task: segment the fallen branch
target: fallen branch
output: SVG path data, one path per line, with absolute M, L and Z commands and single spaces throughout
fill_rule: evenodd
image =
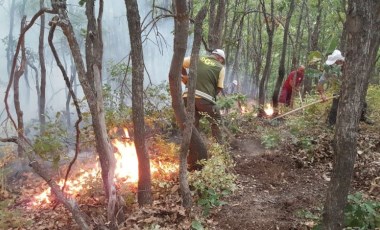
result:
M 310 106 L 324 101 L 324 100 L 321 99 L 321 100 L 316 101 L 306 105 L 302 106 L 298 108 L 285 113 L 273 118 L 273 119 L 270 120 L 272 121 L 279 118 L 283 117 L 298 111 Z M 339 97 L 339 95 L 336 95 L 328 98 L 327 97 L 325 101 L 335 98 Z

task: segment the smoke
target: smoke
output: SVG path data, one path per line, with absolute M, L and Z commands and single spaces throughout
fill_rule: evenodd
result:
M 144 82 L 146 86 L 148 83 L 157 84 L 165 80 L 168 80 L 168 76 L 173 49 L 173 35 L 174 25 L 172 17 L 167 17 L 155 23 L 150 23 L 158 14 L 156 9 L 155 14 L 151 14 L 152 6 L 148 1 L 138 1 L 141 21 L 145 20 L 143 26 L 144 29 L 142 37 L 144 41 L 143 47 L 144 59 L 146 70 Z M 103 69 L 107 70 L 107 65 L 111 60 L 115 63 L 122 62 L 127 62 L 131 48 L 129 42 L 129 34 L 126 15 L 126 9 L 124 1 L 104 1 L 103 28 L 104 58 L 103 65 Z M 47 115 L 52 116 L 57 112 L 65 110 L 66 94 L 65 84 L 61 72 L 56 65 L 47 42 L 47 38 L 49 30 L 47 23 L 53 16 L 46 13 L 45 44 L 45 53 L 47 73 L 46 100 Z M 29 81 L 25 81 L 25 74 L 20 82 L 20 88 L 21 104 L 24 115 L 24 120 L 29 121 L 33 119 L 38 119 L 38 102 L 36 84 L 36 76 L 32 70 L 28 69 L 27 77 Z M 9 77 L 7 73 L 6 58 L 6 44 L 1 41 L 0 48 L 0 57 L 5 61 L 0 62 L 0 69 L 3 74 L 0 78 L 0 94 L 1 100 L 4 100 L 5 92 Z M 85 18 L 84 7 L 80 7 L 77 0 L 68 0 L 69 9 L 68 13 L 71 20 L 76 23 L 81 22 L 80 27 L 86 29 L 86 20 L 80 20 Z M 4 1 L 0 8 L 0 18 L 2 22 L 0 29 L 0 39 L 4 39 L 9 34 L 9 28 L 10 16 L 9 12 L 11 1 Z M 38 19 L 32 29 L 28 31 L 25 40 L 26 47 L 37 55 L 38 53 L 39 20 Z M 63 36 L 60 31 L 56 31 L 54 42 L 69 75 L 70 77 L 70 53 L 64 50 L 68 48 L 61 44 L 60 40 Z M 38 4 L 27 1 L 27 22 L 38 10 Z M 15 18 L 15 25 L 13 31 L 13 36 L 17 40 L 20 33 L 20 23 L 21 19 L 18 14 Z M 6 117 L 4 111 L 5 107 L 4 103 L 0 103 L 0 118 L 2 122 Z M 10 96 L 8 103 L 12 109 L 13 116 L 15 116 L 13 109 L 13 100 Z M 83 93 L 79 87 L 77 93 L 78 98 L 83 97 Z M 39 70 L 38 55 L 35 64 Z M 105 72 L 103 79 L 107 79 L 109 73 Z M 20 5 L 24 1 L 18 0 L 16 5 Z M 45 2 L 50 5 L 50 0 Z M 160 1 L 155 1 L 158 6 Z M 75 111 L 72 107 L 70 111 Z

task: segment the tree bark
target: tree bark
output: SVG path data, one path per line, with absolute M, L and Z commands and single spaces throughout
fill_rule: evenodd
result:
M 25 39 L 26 38 L 22 37 L 21 46 L 21 62 L 19 67 L 14 73 L 13 91 L 14 93 L 14 106 L 16 111 L 17 119 L 17 125 L 16 129 L 18 134 L 18 138 L 22 137 L 24 132 L 23 112 L 21 108 L 20 100 L 19 87 L 19 82 L 21 78 L 25 71 L 26 65 L 26 54 L 25 43 Z M 26 17 L 25 15 L 22 19 L 21 23 L 21 27 L 20 31 L 23 31 L 25 26 L 26 21 Z M 23 156 L 23 152 L 21 147 L 22 146 L 18 145 L 18 156 L 21 157 Z
M 140 19 L 137 1 L 135 0 L 125 0 L 125 4 L 127 9 L 127 15 L 130 39 L 132 62 L 132 104 L 133 116 L 134 138 L 138 160 L 139 175 L 138 188 L 138 202 L 140 206 L 152 203 L 151 186 L 151 178 L 149 157 L 146 149 L 145 140 L 144 106 L 143 99 L 144 64 L 142 47 Z
M 41 85 L 40 85 L 38 105 L 39 110 L 40 134 L 44 133 L 46 121 L 45 111 L 46 97 L 46 69 L 44 53 L 44 44 L 45 16 L 46 15 L 42 14 L 40 20 L 40 26 L 39 45 L 39 49 L 38 49 L 41 72 L 40 71 L 41 81 Z M 40 0 L 40 9 L 44 9 L 44 0 Z
M 278 78 L 277 78 L 272 98 L 273 106 L 274 110 L 274 114 L 278 114 L 278 101 L 281 88 L 285 74 L 285 60 L 287 49 L 288 34 L 289 30 L 290 20 L 292 16 L 294 10 L 295 4 L 295 0 L 291 0 L 284 28 L 283 42 L 282 47 L 281 57 L 278 72 Z
M 8 38 L 8 42 L 6 52 L 7 50 L 7 68 L 8 74 L 11 74 L 11 70 L 12 66 L 11 64 L 12 60 L 12 56 L 14 52 L 14 45 L 13 36 L 14 18 L 16 12 L 15 9 L 15 4 L 16 0 L 12 0 L 11 6 L 9 11 L 10 13 L 9 29 Z
M 192 204 L 192 199 L 187 177 L 187 159 L 192 133 L 194 130 L 193 122 L 194 124 L 195 104 L 195 93 L 197 77 L 197 67 L 199 59 L 199 52 L 202 39 L 202 24 L 207 13 L 208 5 L 208 1 L 205 2 L 201 9 L 198 13 L 195 19 L 194 28 L 194 36 L 193 47 L 192 49 L 189 74 L 192 78 L 189 78 L 188 87 L 187 106 L 186 110 L 187 110 L 186 116 L 187 118 L 184 129 L 180 152 L 180 159 L 179 178 L 182 201 L 183 207 L 187 208 L 191 208 Z
M 18 137 L 0 141 L 11 141 L 17 143 L 19 153 L 22 152 L 22 155 L 26 154 L 30 162 L 30 165 L 39 176 L 40 176 L 48 183 L 56 197 L 72 214 L 78 225 L 84 230 L 91 229 L 89 224 L 90 222 L 88 217 L 81 212 L 75 200 L 67 199 L 59 187 L 39 164 L 33 157 L 29 148 L 31 145 L 24 136 L 23 117 L 23 112 L 21 108 L 19 97 L 19 80 L 24 71 L 26 63 L 26 52 L 24 44 L 24 38 L 26 33 L 32 26 L 37 19 L 45 12 L 55 13 L 54 11 L 46 9 L 41 9 L 38 13 L 34 15 L 29 24 L 25 25 L 26 16 L 24 17 L 21 23 L 21 30 L 15 53 L 13 60 L 10 78 L 5 95 L 4 101 L 6 106 L 7 115 L 11 120 L 17 132 Z M 7 100 L 10 88 L 13 85 L 14 91 L 14 102 L 17 118 L 17 125 L 10 114 Z M 22 53 L 21 63 L 18 69 L 16 69 L 16 65 L 20 48 Z
M 259 106 L 258 117 L 262 117 L 266 116 L 264 109 L 264 105 L 266 96 L 265 94 L 266 90 L 266 84 L 270 76 L 271 65 L 272 61 L 272 51 L 273 47 L 274 31 L 275 22 L 274 15 L 274 2 L 275 1 L 271 0 L 271 11 L 268 17 L 265 6 L 265 1 L 261 0 L 260 0 L 265 20 L 267 35 L 268 33 L 268 45 L 266 57 L 265 65 L 262 78 L 261 78 L 259 86 Z
M 238 74 L 240 70 L 239 71 L 239 66 L 241 62 L 242 44 L 244 42 L 240 42 L 243 40 L 242 34 L 244 25 L 244 21 L 246 14 L 245 12 L 241 17 L 238 26 L 237 30 L 235 30 L 235 39 L 233 39 L 237 42 L 236 46 L 236 50 L 234 59 L 234 63 L 232 68 L 230 76 L 226 76 L 229 78 L 227 78 L 228 82 L 231 82 L 233 80 L 238 80 L 239 86 L 240 88 L 240 85 L 241 79 L 238 79 Z M 247 2 L 248 1 L 244 1 L 244 8 L 246 8 Z
M 362 107 L 368 85 L 369 77 L 374 65 L 380 42 L 380 1 L 366 0 L 351 0 L 348 4 L 348 8 L 345 26 L 347 34 L 346 57 L 346 62 L 343 71 L 343 80 L 338 109 L 337 121 L 335 131 L 334 142 L 335 146 L 334 151 L 335 155 L 333 165 L 332 175 L 325 203 L 322 224 L 322 229 L 330 230 L 343 229 L 344 209 L 346 204 L 357 153 L 357 140 L 359 119 L 361 115 Z
M 116 162 L 108 136 L 105 118 L 101 81 L 103 48 L 102 37 L 102 26 L 103 0 L 99 1 L 98 17 L 95 19 L 94 6 L 94 0 L 90 0 L 86 1 L 86 13 L 88 21 L 86 40 L 86 60 L 87 72 L 84 64 L 79 45 L 75 36 L 74 31 L 66 10 L 66 3 L 56 0 L 51 0 L 53 9 L 57 11 L 59 19 L 57 23 L 61 28 L 68 41 L 73 58 L 76 65 L 80 82 L 87 100 L 92 118 L 92 123 L 95 135 L 96 147 L 101 167 L 101 172 L 106 196 L 108 200 L 107 215 L 111 228 L 117 228 L 116 217 L 118 200 L 114 180 L 114 174 Z
M 209 26 L 209 30 L 208 39 L 209 47 L 212 51 L 213 50 L 217 48 L 222 48 L 223 40 L 221 39 L 224 31 L 223 28 L 226 12 L 226 4 L 225 0 L 212 0 L 210 1 Z
M 317 6 L 317 18 L 316 16 L 314 27 L 311 35 L 310 42 L 310 47 L 309 52 L 311 51 L 315 51 L 319 50 L 318 44 L 320 32 L 321 25 L 322 21 L 321 20 L 323 8 L 322 5 L 322 0 L 318 0 Z M 311 92 L 312 91 L 312 87 L 313 79 L 309 77 L 305 77 L 303 83 L 304 87 L 303 94 L 304 95 Z M 315 69 L 318 69 L 317 64 L 313 65 L 308 67 Z M 297 42 L 296 45 L 298 44 Z M 297 49 L 298 51 L 298 46 Z
M 182 64 L 187 47 L 187 43 L 189 26 L 189 17 L 187 12 L 187 8 L 184 0 L 176 0 L 174 3 L 176 12 L 175 19 L 174 49 L 173 55 L 169 72 L 169 82 L 170 92 L 172 99 L 172 105 L 177 122 L 179 126 L 182 131 L 184 130 L 184 125 L 186 118 L 183 100 L 182 101 L 181 74 Z M 193 128 L 189 149 L 188 164 L 190 169 L 199 169 L 199 165 L 196 164 L 196 161 L 203 159 L 207 159 L 207 149 L 205 144 L 202 138 L 194 126 Z

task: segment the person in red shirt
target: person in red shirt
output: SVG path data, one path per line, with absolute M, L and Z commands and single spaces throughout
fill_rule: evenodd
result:
M 293 71 L 289 74 L 282 87 L 280 96 L 279 101 L 279 103 L 282 103 L 286 105 L 286 106 L 290 106 L 293 88 L 294 89 L 298 91 L 301 83 L 302 83 L 304 76 L 304 72 L 305 68 L 302 64 L 301 66 L 299 66 L 297 70 Z M 293 78 L 296 76 L 296 79 Z

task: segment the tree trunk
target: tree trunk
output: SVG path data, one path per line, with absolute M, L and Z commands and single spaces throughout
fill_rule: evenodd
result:
M 309 52 L 311 51 L 315 51 L 319 50 L 318 44 L 320 32 L 321 25 L 322 9 L 323 11 L 322 4 L 322 0 L 318 0 L 317 7 L 317 11 L 318 11 L 313 30 L 311 35 L 310 42 L 310 48 Z M 313 79 L 309 77 L 305 77 L 303 85 L 304 85 L 303 95 L 304 95 L 311 92 L 312 91 L 312 87 Z M 313 69 L 318 69 L 317 64 L 312 64 L 314 65 L 308 66 Z
M 273 106 L 274 110 L 274 114 L 278 114 L 278 99 L 285 74 L 285 58 L 287 50 L 288 33 L 289 31 L 290 20 L 292 16 L 294 10 L 295 4 L 295 0 L 291 0 L 291 1 L 284 28 L 283 42 L 282 47 L 282 51 L 281 56 L 278 73 L 278 77 L 275 85 L 274 92 L 272 98 Z
M 234 59 L 234 63 L 232 68 L 231 73 L 227 78 L 228 82 L 230 82 L 234 80 L 238 80 L 239 84 L 238 84 L 240 87 L 241 78 L 239 81 L 238 76 L 239 70 L 239 66 L 241 62 L 241 56 L 242 50 L 241 52 L 243 42 L 240 42 L 243 40 L 242 35 L 244 23 L 244 21 L 246 14 L 243 14 L 240 19 L 237 30 L 235 30 L 235 39 L 233 40 L 237 41 L 236 50 Z M 246 8 L 247 1 L 245 1 L 244 4 L 245 4 L 244 8 Z
M 138 202 L 140 206 L 152 203 L 151 186 L 151 182 L 150 163 L 148 154 L 146 150 L 145 141 L 144 105 L 143 98 L 144 63 L 142 47 L 140 19 L 137 1 L 135 0 L 125 0 L 130 38 L 132 62 L 132 105 L 133 115 L 134 139 L 138 160 L 139 175 L 138 188 Z
M 39 93 L 38 105 L 39 111 L 40 132 L 41 136 L 44 131 L 46 122 L 45 108 L 46 100 L 45 90 L 46 92 L 46 70 L 44 52 L 44 41 L 45 19 L 45 14 L 43 14 L 42 16 L 41 14 L 40 25 L 39 46 L 38 53 L 39 51 L 39 58 L 41 70 L 41 83 Z M 41 10 L 44 6 L 44 0 L 40 0 L 40 8 Z
M 226 5 L 225 0 L 219 0 L 217 5 L 217 0 L 211 0 L 210 2 L 209 25 L 209 30 L 208 39 L 209 47 L 212 51 L 213 50 L 217 48 L 222 48 L 223 40 L 221 39 L 224 31 L 223 28 L 226 12 Z
M 101 167 L 101 172 L 106 196 L 108 200 L 107 215 L 110 222 L 111 228 L 116 228 L 116 217 L 118 200 L 114 183 L 114 174 L 116 162 L 108 136 L 105 121 L 105 117 L 101 81 L 102 59 L 103 49 L 101 24 L 103 9 L 103 0 L 99 1 L 98 19 L 95 19 L 94 12 L 94 0 L 88 0 L 86 3 L 86 14 L 88 20 L 86 42 L 86 57 L 87 73 L 85 68 L 80 50 L 71 22 L 67 15 L 66 4 L 56 0 L 51 0 L 53 9 L 57 11 L 59 18 L 58 23 L 67 39 L 78 71 L 78 76 L 89 106 L 92 119 L 92 123 L 95 135 L 96 150 L 98 154 Z
M 270 76 L 271 66 L 272 61 L 271 63 L 273 45 L 274 29 L 275 22 L 274 15 L 274 2 L 275 1 L 271 0 L 271 11 L 270 16 L 267 15 L 265 5 L 265 1 L 261 0 L 260 0 L 265 20 L 267 33 L 268 35 L 268 47 L 266 57 L 265 65 L 262 78 L 261 77 L 259 88 L 259 106 L 258 117 L 262 117 L 266 115 L 264 109 L 264 105 L 266 97 L 265 93 L 266 91 L 266 84 Z
M 252 45 L 254 53 L 252 56 L 253 63 L 254 67 L 252 70 L 252 88 L 251 92 L 252 98 L 256 100 L 258 96 L 258 92 L 261 69 L 262 69 L 262 60 L 263 62 L 262 55 L 262 31 L 262 25 L 261 14 L 256 14 L 254 24 L 254 28 L 252 31 L 252 38 L 253 36 Z
M 343 80 L 338 109 L 338 113 L 334 139 L 335 147 L 334 151 L 335 155 L 333 166 L 332 175 L 325 203 L 322 225 L 322 229 L 330 230 L 343 229 L 344 209 L 346 205 L 357 152 L 357 139 L 359 119 L 361 115 L 362 107 L 368 85 L 369 77 L 374 65 L 380 42 L 380 1 L 364 0 L 351 0 L 349 2 L 345 27 L 347 34 L 346 59 L 346 63 L 343 70 Z
M 201 9 L 198 13 L 195 19 L 194 28 L 194 38 L 192 51 L 191 56 L 189 75 L 192 77 L 189 80 L 188 84 L 187 109 L 185 127 L 183 133 L 183 139 L 181 144 L 180 155 L 180 160 L 179 177 L 182 202 L 183 207 L 187 208 L 191 208 L 192 204 L 192 199 L 187 177 L 187 159 L 191 137 L 194 129 L 193 122 L 194 124 L 195 104 L 195 93 L 197 77 L 197 68 L 199 57 L 199 52 L 202 39 L 202 24 L 207 13 L 207 7 L 208 1 L 206 1 Z
M 10 13 L 9 29 L 8 38 L 8 42 L 6 52 L 7 50 L 7 66 L 8 76 L 11 72 L 12 64 L 12 58 L 14 51 L 13 35 L 14 17 L 16 12 L 15 8 L 15 4 L 16 0 L 12 0 L 11 6 L 9 11 Z
M 172 99 L 172 106 L 175 114 L 176 120 L 181 130 L 185 128 L 184 124 L 186 120 L 184 105 L 182 98 L 181 77 L 181 70 L 184 57 L 187 47 L 189 20 L 186 5 L 183 0 L 177 0 L 174 2 L 176 11 L 175 29 L 174 42 L 174 50 L 169 73 L 169 83 L 170 91 Z M 200 167 L 195 162 L 202 159 L 207 159 L 207 151 L 206 146 L 202 138 L 199 133 L 193 125 L 189 151 L 188 162 L 190 169 L 196 169 Z
M 19 89 L 19 83 L 20 79 L 24 73 L 26 66 L 26 54 L 25 43 L 25 39 L 26 38 L 22 37 L 21 46 L 21 51 L 22 53 L 21 58 L 21 62 L 19 67 L 14 73 L 13 92 L 14 90 L 14 106 L 16 111 L 17 117 L 17 130 L 19 140 L 23 135 L 24 131 L 23 115 L 23 112 L 21 108 Z M 22 19 L 21 23 L 21 27 L 20 31 L 23 31 L 25 26 L 26 21 L 26 17 L 25 15 Z M 22 146 L 18 145 L 18 156 L 21 157 L 23 156 L 23 152 L 21 147 Z

